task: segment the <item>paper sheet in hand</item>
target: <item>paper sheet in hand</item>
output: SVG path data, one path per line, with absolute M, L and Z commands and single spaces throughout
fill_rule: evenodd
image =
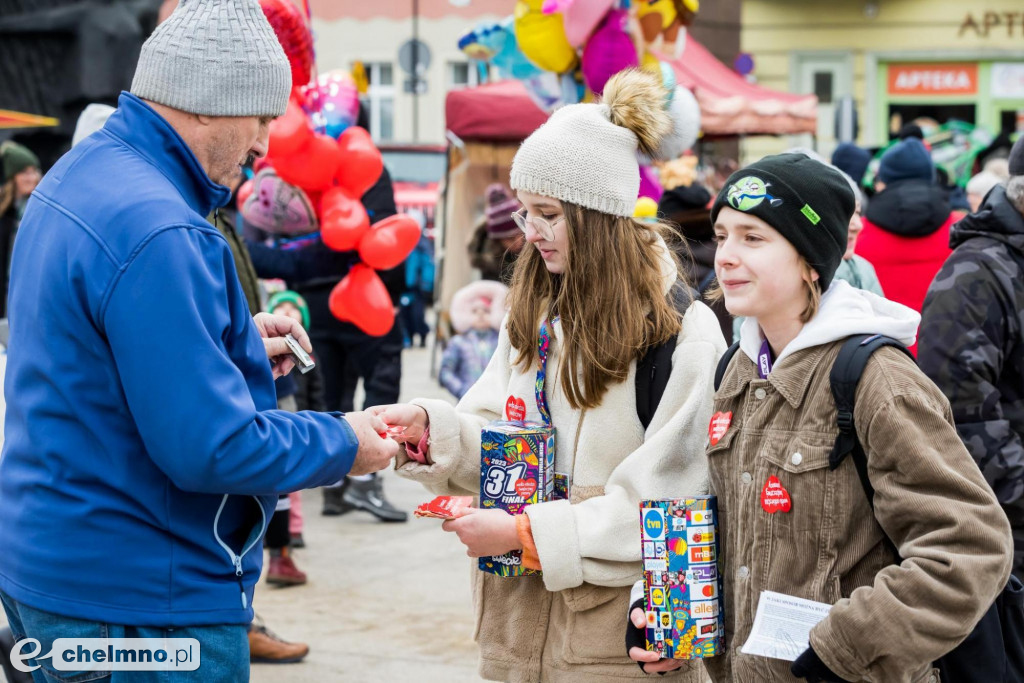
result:
M 809 647 L 809 634 L 812 627 L 825 618 L 831 608 L 830 605 L 770 591 L 761 591 L 751 633 L 740 651 L 744 654 L 794 661 Z

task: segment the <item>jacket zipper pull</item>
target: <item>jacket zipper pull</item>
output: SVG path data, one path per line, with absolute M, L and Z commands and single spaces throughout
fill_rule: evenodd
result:
M 214 227 L 216 227 L 219 222 L 219 207 L 216 207 L 214 211 Z
M 237 578 L 241 595 L 241 601 L 243 608 L 248 608 L 247 600 L 242 579 L 244 574 L 241 564 L 241 557 L 237 556 L 233 558 L 235 570 L 235 574 Z

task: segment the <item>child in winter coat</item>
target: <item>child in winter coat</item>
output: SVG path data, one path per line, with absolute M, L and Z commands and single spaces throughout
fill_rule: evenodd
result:
M 847 229 L 855 197 L 840 174 L 800 155 L 767 157 L 734 174 L 717 198 L 711 213 L 717 240 L 716 270 L 728 310 L 746 317 L 736 352 L 715 395 L 715 431 L 707 449 L 712 489 L 718 496 L 727 652 L 704 663 L 715 682 L 790 681 L 884 681 L 888 683 L 937 681 L 931 663 L 953 649 L 972 629 L 1003 588 L 1009 574 L 1012 547 L 1007 519 L 955 431 L 948 401 L 904 353 L 886 346 L 872 354 L 858 384 L 854 413 L 855 430 L 866 453 L 868 475 L 875 492 L 873 511 L 850 456 L 833 471 L 828 462 L 839 429 L 828 376 L 844 339 L 855 334 L 882 334 L 911 345 L 920 319 L 916 311 L 832 279 L 847 246 Z M 809 647 L 793 662 L 743 654 L 761 592 L 766 590 L 830 604 L 830 613 L 810 631 Z M 630 654 L 650 671 L 669 670 L 677 664 L 634 647 Z M 790 498 L 789 508 L 773 507 L 763 493 L 769 478 L 777 479 Z M 903 561 L 897 565 L 885 537 L 894 543 Z M 642 610 L 634 610 L 630 616 L 637 627 Z
M 501 509 L 474 510 L 442 526 L 457 534 L 472 558 L 523 550 L 523 566 L 542 570 L 542 576 L 502 577 L 473 570 L 477 633 L 484 679 L 559 682 L 636 679 L 644 676 L 622 651 L 620 627 L 629 603 L 629 587 L 642 568 L 638 500 L 699 493 L 706 490 L 706 461 L 701 453 L 711 406 L 713 370 L 726 345 L 713 312 L 700 302 L 678 307 L 669 298 L 680 276 L 679 265 L 661 237 L 663 226 L 640 223 L 631 218 L 639 187 L 637 151 L 653 152 L 671 125 L 664 107 L 665 91 L 656 75 L 630 70 L 614 76 L 605 87 L 603 103 L 565 106 L 521 144 L 511 168 L 511 183 L 526 209 L 515 218 L 528 243 L 518 261 L 510 294 L 510 311 L 501 328 L 497 350 L 484 374 L 455 407 L 442 400 L 420 400 L 375 410 L 388 424 L 405 426 L 406 452 L 397 458 L 398 473 L 419 481 L 438 494 L 476 495 L 480 491 L 482 427 L 499 419 L 550 420 L 557 431 L 555 470 L 572 478 L 568 499 L 538 503 L 513 517 Z M 674 338 L 676 342 L 666 389 L 646 430 L 637 413 L 636 362 L 648 348 Z M 695 662 L 667 679 L 699 683 L 704 676 Z
M 442 358 L 439 376 L 439 382 L 459 400 L 479 378 L 487 366 L 498 344 L 498 330 L 504 314 L 507 288 L 499 282 L 483 280 L 472 283 L 458 290 L 453 297 L 450 309 L 452 325 L 457 333 L 449 341 Z

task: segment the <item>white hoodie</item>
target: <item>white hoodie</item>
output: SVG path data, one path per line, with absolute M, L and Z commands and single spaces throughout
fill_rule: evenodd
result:
M 822 297 L 819 311 L 800 331 L 796 337 L 786 346 L 774 361 L 775 366 L 797 351 L 833 342 L 858 334 L 879 334 L 895 338 L 906 346 L 914 345 L 921 316 L 912 309 L 864 290 L 856 289 L 845 281 L 834 280 Z M 742 324 L 740 331 L 740 349 L 756 364 L 764 337 L 756 318 L 746 318 Z

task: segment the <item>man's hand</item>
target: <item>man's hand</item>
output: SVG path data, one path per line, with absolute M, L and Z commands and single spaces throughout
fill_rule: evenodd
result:
M 446 531 L 457 533 L 460 541 L 467 547 L 467 556 L 474 557 L 500 555 L 512 550 L 523 549 L 517 533 L 515 518 L 504 510 L 497 509 L 485 510 L 469 508 L 458 519 L 445 521 L 441 527 Z
M 386 468 L 397 453 L 399 447 L 397 442 L 391 438 L 381 436 L 381 433 L 386 433 L 387 426 L 381 419 L 364 411 L 347 413 L 344 418 L 353 429 L 359 441 L 359 445 L 355 460 L 349 474 L 354 475 L 369 474 Z
M 254 315 L 254 321 L 262 338 L 268 358 L 271 360 L 273 375 L 275 379 L 288 374 L 295 367 L 295 362 L 284 339 L 285 335 L 291 334 L 307 353 L 312 353 L 312 346 L 308 335 L 301 325 L 291 317 L 262 312 Z

